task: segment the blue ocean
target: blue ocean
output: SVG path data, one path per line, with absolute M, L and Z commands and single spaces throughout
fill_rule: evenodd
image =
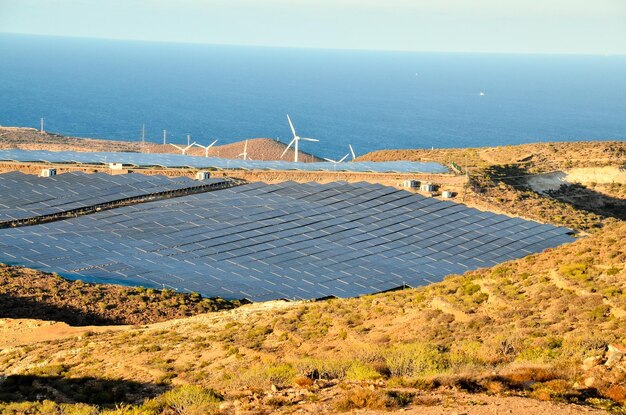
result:
M 81 39 L 0 34 L 0 125 L 39 127 L 40 117 L 44 117 L 47 132 L 106 139 L 141 140 L 141 125 L 145 125 L 147 140 L 160 142 L 165 128 L 170 142 L 186 142 L 186 133 L 195 141 L 206 144 L 217 138 L 221 144 L 257 137 L 268 137 L 287 142 L 292 138 L 285 114 L 290 115 L 300 136 L 318 138 L 320 143 L 302 143 L 303 149 L 325 157 L 343 157 L 351 143 L 358 154 L 380 149 L 487 146 L 546 141 L 626 140 L 626 56 L 589 56 L 428 53 L 297 49 Z

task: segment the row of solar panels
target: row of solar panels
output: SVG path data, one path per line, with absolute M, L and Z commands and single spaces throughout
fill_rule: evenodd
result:
M 0 150 L 0 160 L 7 161 L 33 162 L 76 163 L 101 164 L 113 162 L 136 166 L 182 167 L 224 169 L 324 171 L 372 172 L 421 173 L 446 173 L 450 171 L 442 164 L 431 162 L 408 162 L 404 161 L 392 162 L 346 162 L 342 163 L 324 162 L 311 163 L 279 161 L 256 161 L 237 159 L 211 158 L 171 154 L 157 154 L 122 152 L 77 152 L 65 151 L 57 152 L 38 150 Z
M 15 172 L 0 174 L 0 223 L 10 221 L 27 219 L 47 215 L 51 215 L 126 199 L 186 189 L 204 188 L 212 184 L 224 183 L 225 179 L 210 179 L 198 181 L 183 177 L 172 178 L 160 175 L 150 176 L 139 174 L 110 175 L 101 173 L 87 174 L 80 172 L 67 173 L 50 177 L 43 177 Z
M 572 241 L 567 229 L 480 211 L 458 204 L 426 197 L 384 186 L 363 183 L 299 184 L 289 182 L 275 185 L 256 183 L 210 192 L 124 207 L 64 221 L 21 228 L 0 230 L 0 261 L 32 267 L 90 281 L 173 288 L 228 298 L 246 298 L 256 301 L 284 298 L 350 297 L 393 289 L 404 285 L 417 286 L 439 281 L 446 275 L 492 265 Z

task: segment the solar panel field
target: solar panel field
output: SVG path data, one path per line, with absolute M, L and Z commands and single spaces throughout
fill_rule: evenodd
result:
M 300 184 L 287 182 L 275 185 L 256 183 L 209 192 L 122 207 L 66 220 L 26 227 L 0 230 L 0 262 L 26 266 L 88 281 L 171 288 L 199 292 L 205 295 L 261 301 L 275 299 L 312 299 L 330 296 L 351 297 L 408 286 L 419 286 L 442 280 L 443 276 L 492 265 L 573 241 L 568 229 L 481 211 L 463 205 L 422 196 L 386 186 L 363 183 Z
M 157 154 L 122 152 L 88 152 L 29 150 L 0 150 L 0 161 L 37 162 L 102 164 L 114 162 L 135 166 L 191 167 L 198 168 L 261 170 L 330 171 L 367 172 L 426 173 L 448 173 L 449 169 L 439 163 L 431 162 L 410 162 L 406 161 L 386 162 L 346 162 L 342 163 L 324 162 L 311 163 L 282 161 L 261 161 L 237 159 L 214 158 L 169 154 Z
M 198 181 L 183 177 L 170 178 L 162 175 L 149 176 L 140 174 L 111 175 L 102 173 L 88 174 L 77 172 L 63 174 L 44 178 L 18 172 L 0 174 L 0 224 L 20 220 L 29 219 L 75 211 L 83 208 L 152 195 L 185 190 L 201 190 L 226 183 L 225 179 L 210 179 Z

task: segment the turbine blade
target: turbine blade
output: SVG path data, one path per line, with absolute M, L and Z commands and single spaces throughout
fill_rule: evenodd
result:
M 297 137 L 295 130 L 295 129 L 290 118 L 288 114 L 287 115 L 288 121 L 293 134 L 294 138 Z
M 294 138 L 289 144 L 281 155 L 281 159 L 283 157 L 291 146 L 296 140 L 298 138 Z
M 218 140 L 217 139 L 215 140 L 207 147 L 206 147 L 207 149 L 213 146 Z
M 170 145 L 182 151 L 183 149 L 184 148 L 180 147 L 177 145 L 170 143 L 169 143 Z
M 324 160 L 329 161 L 327 162 L 337 163 L 337 161 L 327 158 L 324 158 Z
M 349 145 L 350 151 L 352 155 L 352 156 L 353 161 L 356 157 L 355 153 L 350 143 Z
M 300 137 L 301 140 L 316 142 L 320 142 L 319 141 L 318 139 L 308 138 Z
M 340 163 L 344 161 L 350 154 L 349 153 L 347 154 L 342 158 L 337 162 Z

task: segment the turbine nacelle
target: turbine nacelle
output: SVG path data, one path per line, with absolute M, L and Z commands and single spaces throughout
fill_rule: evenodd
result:
M 352 159 L 353 161 L 356 157 L 355 153 L 350 143 L 349 146 L 350 152 L 344 156 L 344 157 L 337 161 L 332 159 L 326 158 L 323 159 L 329 162 L 336 163 L 334 164 L 340 163 L 344 161 L 351 155 L 352 155 Z
M 201 148 L 205 149 L 205 157 L 209 158 L 208 157 L 208 150 L 219 140 L 215 139 L 211 144 L 207 146 L 203 146 L 194 142 L 193 145 L 194 145 Z
M 293 144 L 294 148 L 294 162 L 298 162 L 298 144 L 300 140 L 315 142 L 319 142 L 319 140 L 311 138 L 299 137 L 296 133 L 295 129 L 291 120 L 288 114 L 287 115 L 288 121 L 293 134 L 293 138 L 284 151 L 281 155 L 281 159 Z
M 181 147 L 175 144 L 170 143 L 170 145 L 180 150 L 181 150 L 182 154 L 185 155 L 187 150 L 195 145 L 197 143 L 193 142 L 195 143 L 189 144 L 189 145 L 185 147 Z
M 324 158 L 325 161 L 331 162 L 336 164 L 341 163 L 348 157 L 349 157 L 350 153 L 347 154 L 339 160 L 333 160 L 328 158 Z

